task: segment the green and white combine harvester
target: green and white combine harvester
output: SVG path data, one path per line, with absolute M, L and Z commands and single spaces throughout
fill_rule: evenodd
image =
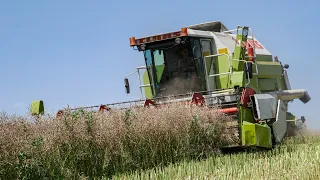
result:
M 220 111 L 235 117 L 233 126 L 238 130 L 239 142 L 238 147 L 250 147 L 271 148 L 276 144 L 280 144 L 285 136 L 290 136 L 298 126 L 297 124 L 305 121 L 304 116 L 298 119 L 288 111 L 288 103 L 298 98 L 304 103 L 309 102 L 311 98 L 305 89 L 291 89 L 287 73 L 288 65 L 284 65 L 275 57 L 255 38 L 251 29 L 245 26 L 239 26 L 233 30 L 228 30 L 221 21 L 216 21 L 184 27 L 177 31 L 141 38 L 130 37 L 130 46 L 144 54 L 144 66 L 138 67 L 136 71 L 125 77 L 125 84 L 126 92 L 130 94 L 130 89 L 128 77 L 134 73 L 138 73 L 140 84 L 141 100 L 86 107 L 81 108 L 99 108 L 100 111 L 109 110 L 111 106 L 120 104 L 133 103 L 143 106 L 158 106 L 169 103 L 189 102 L 210 107 L 218 107 Z M 31 115 L 38 115 L 44 112 L 43 102 L 41 100 L 32 102 Z M 61 115 L 64 111 L 60 110 L 57 115 Z

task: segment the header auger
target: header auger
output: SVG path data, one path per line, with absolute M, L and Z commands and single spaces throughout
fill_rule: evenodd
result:
M 289 65 L 283 65 L 275 55 L 274 59 L 272 54 L 255 38 L 251 28 L 244 26 L 238 26 L 233 30 L 227 29 L 222 22 L 216 21 L 184 27 L 177 31 L 140 38 L 130 37 L 130 46 L 144 55 L 144 66 L 138 67 L 136 71 L 125 77 L 125 84 L 126 92 L 130 93 L 129 77 L 137 72 L 140 82 L 141 100 L 110 104 L 82 108 L 98 108 L 102 111 L 107 110 L 113 105 L 129 103 L 138 106 L 157 106 L 169 103 L 189 102 L 209 107 L 219 107 L 220 111 L 234 116 L 239 133 L 239 143 L 235 146 L 271 148 L 276 144 L 281 142 L 285 136 L 289 136 L 299 120 L 305 122 L 305 118 L 298 119 L 288 111 L 288 103 L 298 98 L 304 103 L 309 102 L 311 98 L 305 89 L 291 89 L 290 83 L 287 72 Z M 43 110 L 42 101 L 33 103 L 32 114 L 40 114 Z M 59 111 L 60 116 L 64 111 Z

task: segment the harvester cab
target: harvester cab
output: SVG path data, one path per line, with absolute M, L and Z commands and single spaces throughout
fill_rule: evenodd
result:
M 311 98 L 305 89 L 292 89 L 287 73 L 288 65 L 284 65 L 265 48 L 255 37 L 251 28 L 244 26 L 238 26 L 233 30 L 229 30 L 221 21 L 216 21 L 184 27 L 177 31 L 140 38 L 130 37 L 130 46 L 144 55 L 144 65 L 136 68 L 136 71 L 126 76 L 124 81 L 126 93 L 130 93 L 129 77 L 137 72 L 140 82 L 139 87 L 141 95 L 140 100 L 94 106 L 81 108 L 99 108 L 99 111 L 110 110 L 110 106 L 127 103 L 134 103 L 138 106 L 153 106 L 158 107 L 166 103 L 188 102 L 204 106 L 218 108 L 222 112 L 234 117 L 234 123 L 228 124 L 231 128 L 236 128 L 239 141 L 233 146 L 271 148 L 276 144 L 281 142 L 285 136 L 293 135 L 298 126 L 299 119 L 288 111 L 288 104 L 295 99 L 299 99 L 304 103 L 309 102 Z M 35 101 L 32 105 L 32 114 L 43 113 L 43 101 Z M 301 118 L 300 122 L 304 122 L 306 118 Z M 60 110 L 58 116 L 64 113 Z

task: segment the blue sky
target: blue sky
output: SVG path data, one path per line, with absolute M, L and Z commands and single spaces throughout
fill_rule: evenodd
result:
M 33 100 L 40 99 L 44 101 L 47 112 L 54 112 L 68 105 L 74 106 L 91 105 L 129 100 L 133 98 L 139 98 L 138 88 L 134 88 L 137 78 L 132 75 L 131 80 L 132 95 L 126 96 L 123 81 L 124 76 L 134 71 L 136 66 L 143 65 L 143 55 L 129 47 L 129 37 L 133 36 L 137 37 L 176 30 L 188 25 L 211 21 L 221 20 L 230 29 L 234 29 L 238 25 L 245 25 L 250 26 L 261 43 L 272 53 L 278 56 L 279 60 L 290 65 L 289 72 L 292 88 L 306 88 L 313 99 L 307 104 L 297 101 L 290 105 L 290 110 L 299 116 L 305 115 L 308 121 L 308 126 L 315 128 L 320 128 L 320 124 L 317 112 L 319 108 L 318 80 L 319 64 L 318 45 L 320 41 L 319 33 L 320 4 L 316 1 L 301 1 L 293 2 L 288 0 L 278 1 L 271 0 L 263 2 L 253 1 L 182 1 L 178 0 L 172 1 L 166 0 L 156 3 L 149 1 L 84 1 L 78 0 L 58 1 L 0 1 L 0 109 L 9 113 L 27 114 L 27 107 Z

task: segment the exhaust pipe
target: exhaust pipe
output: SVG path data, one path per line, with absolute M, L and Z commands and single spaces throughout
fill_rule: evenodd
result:
M 272 95 L 276 97 L 278 99 L 284 100 L 286 101 L 290 101 L 296 99 L 300 99 L 304 104 L 308 103 L 311 99 L 311 98 L 306 90 L 302 89 L 298 89 L 294 90 L 285 90 L 273 92 L 269 95 Z

